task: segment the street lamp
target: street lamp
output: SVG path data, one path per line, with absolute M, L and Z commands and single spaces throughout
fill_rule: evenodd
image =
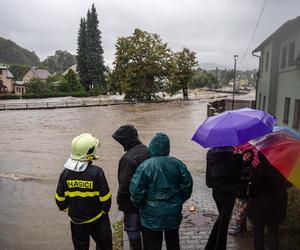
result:
M 233 78 L 234 76 L 233 89 L 232 104 L 232 109 L 234 109 L 234 101 L 235 89 L 236 75 L 236 62 L 238 58 L 238 55 L 234 55 L 234 74 Z

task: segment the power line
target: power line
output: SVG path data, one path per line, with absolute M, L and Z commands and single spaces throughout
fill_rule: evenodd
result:
M 254 36 L 256 32 L 260 21 L 265 7 L 267 0 L 265 0 L 263 5 L 258 19 L 253 33 L 250 40 L 247 48 L 241 59 L 238 63 L 241 63 L 245 58 L 250 47 L 253 40 Z

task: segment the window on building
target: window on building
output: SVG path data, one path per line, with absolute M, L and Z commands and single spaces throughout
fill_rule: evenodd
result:
M 266 96 L 264 94 L 263 99 L 263 105 L 262 110 L 265 110 L 266 100 Z
M 4 74 L 3 73 L 1 68 L 0 71 L 0 75 Z
M 286 66 L 286 62 L 287 52 L 287 48 L 285 45 L 282 49 L 281 58 L 281 68 L 285 68 Z
M 265 64 L 265 71 L 268 71 L 269 65 L 269 52 L 266 53 Z
M 288 124 L 289 119 L 290 103 L 290 98 L 286 97 L 285 100 L 284 108 L 283 121 L 284 123 Z
M 293 42 L 289 44 L 288 59 L 288 66 L 291 66 L 294 60 L 295 46 L 295 42 Z
M 298 99 L 295 100 L 294 111 L 293 124 L 293 128 L 297 129 L 298 131 L 300 127 L 300 101 L 299 99 L 297 100 Z

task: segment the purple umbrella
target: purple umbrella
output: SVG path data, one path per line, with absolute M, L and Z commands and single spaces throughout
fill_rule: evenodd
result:
M 204 147 L 236 146 L 247 142 L 252 139 L 259 137 L 272 132 L 275 121 L 273 116 L 261 110 L 257 110 L 248 108 L 242 108 L 244 109 L 233 110 L 224 112 L 215 116 L 207 118 L 200 126 L 195 133 L 191 139 Z

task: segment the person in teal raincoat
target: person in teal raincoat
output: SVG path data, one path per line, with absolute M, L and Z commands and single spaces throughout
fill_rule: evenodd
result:
M 149 147 L 151 157 L 143 162 L 137 169 L 131 180 L 130 189 L 131 195 L 131 199 L 136 207 L 140 209 L 141 222 L 143 238 L 144 250 L 160 250 L 162 246 L 163 232 L 165 235 L 165 239 L 168 250 L 175 250 L 180 249 L 179 238 L 179 229 L 182 218 L 182 204 L 191 196 L 193 184 L 192 178 L 187 168 L 183 162 L 169 155 L 170 149 L 170 141 L 167 135 L 163 133 L 157 133 L 151 141 Z

